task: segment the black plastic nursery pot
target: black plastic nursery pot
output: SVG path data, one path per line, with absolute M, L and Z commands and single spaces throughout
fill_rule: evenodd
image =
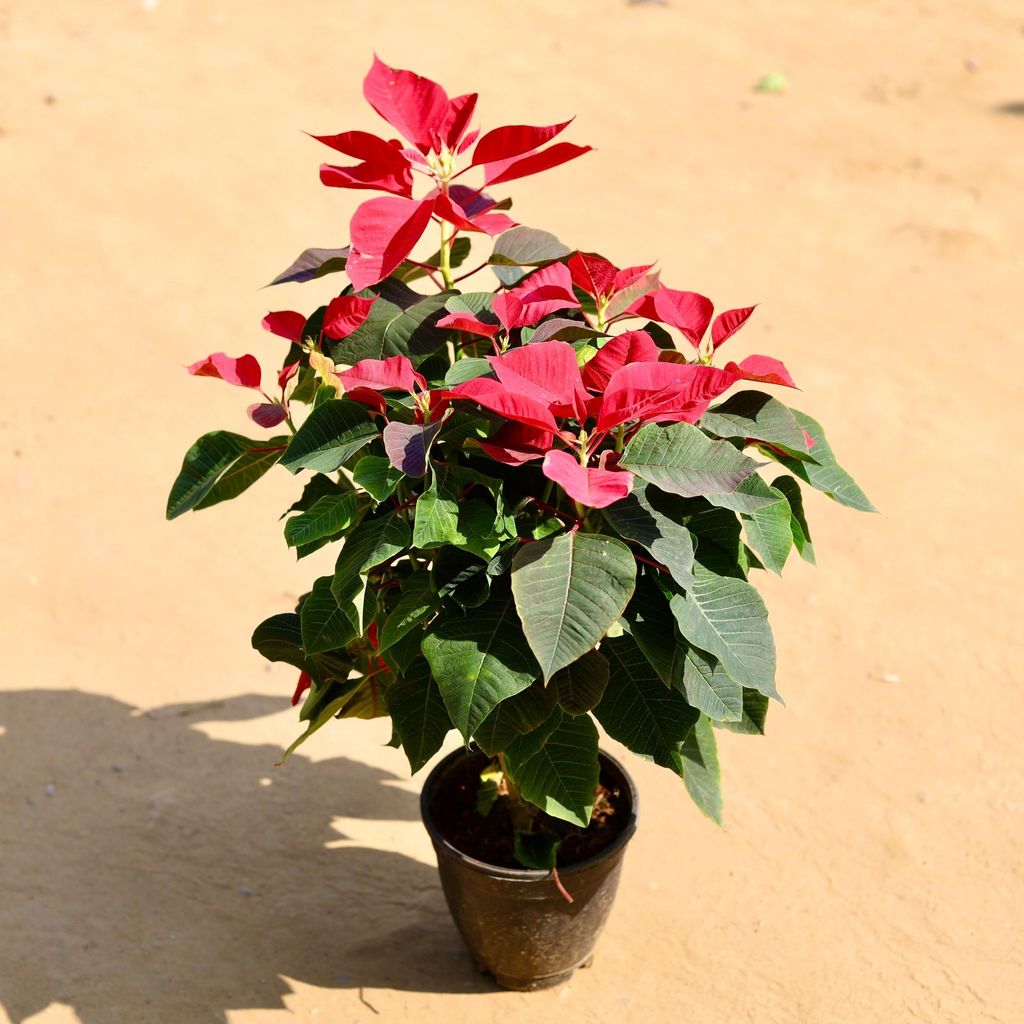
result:
M 625 799 L 625 825 L 615 838 L 591 857 L 557 870 L 561 883 L 573 898 L 568 903 L 549 871 L 495 866 L 461 852 L 439 832 L 431 812 L 432 800 L 465 759 L 479 756 L 461 748 L 442 760 L 427 777 L 421 796 L 421 815 L 434 847 L 444 894 L 456 925 L 479 968 L 491 974 L 500 986 L 522 991 L 546 988 L 567 980 L 577 968 L 590 965 L 598 938 L 610 912 L 618 885 L 625 850 L 636 829 L 638 798 L 634 782 L 617 760 L 603 753 L 599 754 L 602 784 L 619 790 Z

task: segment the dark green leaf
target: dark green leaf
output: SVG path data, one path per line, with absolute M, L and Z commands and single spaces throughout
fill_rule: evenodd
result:
M 411 575 L 403 582 L 401 596 L 383 624 L 379 639 L 379 650 L 383 652 L 432 615 L 439 605 L 439 600 L 428 573 L 418 572 Z
M 731 731 L 744 734 L 764 734 L 769 701 L 768 697 L 753 689 L 743 688 L 743 710 L 741 718 L 737 721 L 721 722 L 716 724 Z
M 293 613 L 281 613 L 270 617 L 256 627 L 251 640 L 252 646 L 266 659 L 273 662 L 284 662 L 304 671 L 308 671 L 308 663 L 303 646 L 299 614 Z
M 570 715 L 579 715 L 590 711 L 601 699 L 608 681 L 609 669 L 607 659 L 598 650 L 590 650 L 570 665 L 565 667 L 553 676 L 549 687 L 554 690 L 560 707 Z
M 465 616 L 447 609 L 431 626 L 422 641 L 422 649 L 440 689 L 453 722 L 467 741 L 495 706 L 501 701 L 529 687 L 538 674 L 538 669 L 524 639 L 511 594 L 495 593 L 485 604 Z
M 792 454 L 805 459 L 809 457 L 802 429 L 792 411 L 780 401 L 762 392 L 751 390 L 737 393 L 721 404 L 708 410 L 700 421 L 702 427 L 723 438 L 748 438 L 765 441 L 788 450 Z
M 416 659 L 409 669 L 387 689 L 386 700 L 395 731 L 410 762 L 411 771 L 414 775 L 441 747 L 452 725 L 440 692 L 423 657 Z
M 339 602 L 331 590 L 332 577 L 326 576 L 316 579 L 312 591 L 303 603 L 300 614 L 303 646 L 307 654 L 312 654 L 344 647 L 360 633 L 359 611 L 353 600 L 349 599 Z
M 345 270 L 349 248 L 347 246 L 339 249 L 319 248 L 309 248 L 303 251 L 289 267 L 270 281 L 267 287 L 283 283 L 304 282 L 324 276 L 330 273 Z
M 733 576 L 746 579 L 746 574 L 743 563 L 740 522 L 735 513 L 723 508 L 706 508 L 691 516 L 687 525 L 696 542 L 695 561 L 718 576 Z
M 391 281 L 374 287 L 382 293 L 376 300 L 366 321 L 346 338 L 332 346 L 331 354 L 335 362 L 353 364 L 364 359 L 382 359 L 397 355 L 404 355 L 417 365 L 444 344 L 450 335 L 448 330 L 437 328 L 437 322 L 445 313 L 446 292 L 425 297 L 406 288 L 398 282 Z
M 475 731 L 473 738 L 479 747 L 491 757 L 503 751 L 515 738 L 538 728 L 549 718 L 556 705 L 554 690 L 537 680 L 526 689 L 498 703 Z
M 351 492 L 346 493 L 326 495 L 318 500 L 309 510 L 287 520 L 283 529 L 287 545 L 294 547 L 307 544 L 325 538 L 329 538 L 352 525 L 358 514 L 359 509 L 357 496 Z
M 558 717 L 558 725 L 548 733 L 542 745 L 538 741 L 540 730 L 522 736 L 512 742 L 504 752 L 505 762 L 509 775 L 525 799 L 550 815 L 584 827 L 589 824 L 599 777 L 598 736 L 596 726 L 589 715 L 569 716 L 556 709 L 553 715 Z
M 294 436 L 280 462 L 293 473 L 308 469 L 326 473 L 335 471 L 371 440 L 379 436 L 378 427 L 371 421 L 369 410 L 361 404 L 343 399 L 331 399 L 313 410 Z
M 637 565 L 630 550 L 618 540 L 604 535 L 569 533 L 522 545 L 516 554 L 512 568 L 512 589 L 527 640 L 538 660 L 545 680 L 579 658 L 598 643 L 621 614 L 634 590 Z
M 665 426 L 652 423 L 641 427 L 626 446 L 619 465 L 664 490 L 686 497 L 727 494 L 733 491 L 758 468 L 758 463 L 744 455 L 728 442 L 711 440 L 698 428 L 686 423 L 676 423 Z
M 601 648 L 609 663 L 610 677 L 603 698 L 594 710 L 595 715 L 607 733 L 636 753 L 652 758 L 657 764 L 674 769 L 677 749 L 697 721 L 698 713 L 678 691 L 666 687 L 633 639 L 626 635 L 606 640 Z
M 702 715 L 693 730 L 680 746 L 677 756 L 677 770 L 682 776 L 688 792 L 699 809 L 708 817 L 721 826 L 722 820 L 722 803 L 721 780 L 716 740 L 708 718 Z
M 173 519 L 192 509 L 200 509 L 237 496 L 259 479 L 284 453 L 286 438 L 280 437 L 257 441 L 226 431 L 214 431 L 200 437 L 186 454 L 180 472 L 173 485 L 167 502 L 166 519 Z
M 562 840 L 556 833 L 543 828 L 533 832 L 526 832 L 522 830 L 516 830 L 514 840 L 514 856 L 521 865 L 529 869 L 542 870 L 550 870 L 556 866 L 558 853 Z
M 801 489 L 797 480 L 792 477 L 781 476 L 774 481 L 772 486 L 784 494 L 790 506 L 791 516 L 790 526 L 794 544 L 802 558 L 811 564 L 815 564 L 815 558 L 813 546 L 804 510 Z
M 775 687 L 775 648 L 764 603 L 754 587 L 742 580 L 714 575 L 698 565 L 695 569 L 694 583 L 687 594 L 678 593 L 671 598 L 670 605 L 682 635 L 694 646 L 715 656 L 729 676 L 740 684 L 753 687 L 768 696 L 781 700 Z
M 409 527 L 398 512 L 393 512 L 377 518 L 364 520 L 348 536 L 336 563 L 332 586 L 333 593 L 340 600 L 346 594 L 350 600 L 366 586 L 363 576 L 370 569 L 402 552 L 409 544 Z
M 873 512 L 878 511 L 849 474 L 837 464 L 832 450 L 819 423 L 805 413 L 794 409 L 793 413 L 801 427 L 811 436 L 815 443 L 810 449 L 810 453 L 815 462 L 802 461 L 768 451 L 764 453 L 774 458 L 796 475 L 841 504 L 859 510 Z
M 674 495 L 668 495 L 641 481 L 636 483 L 631 494 L 604 509 L 605 517 L 623 538 L 634 541 L 644 546 L 654 558 L 666 566 L 677 583 L 684 587 L 691 579 L 694 557 L 693 539 L 688 529 L 682 525 L 686 515 L 683 501 Z
M 353 470 L 353 479 L 356 484 L 364 489 L 378 503 L 382 502 L 392 495 L 404 475 L 392 466 L 387 457 L 368 455 L 358 461 Z
M 522 280 L 529 271 L 518 268 L 540 266 L 568 255 L 572 251 L 549 232 L 518 225 L 497 237 L 489 262 L 494 265 L 495 274 L 503 285 L 510 287 Z

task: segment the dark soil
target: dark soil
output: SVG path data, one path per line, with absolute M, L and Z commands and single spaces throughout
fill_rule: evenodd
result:
M 454 765 L 438 780 L 430 799 L 430 814 L 435 826 L 442 836 L 458 850 L 476 859 L 500 867 L 523 868 L 514 856 L 514 833 L 507 796 L 499 796 L 486 816 L 479 814 L 475 807 L 481 772 L 489 765 L 491 759 L 480 753 L 473 753 Z M 628 826 L 630 819 L 630 795 L 603 762 L 590 826 L 584 829 L 541 812 L 535 818 L 535 829 L 546 828 L 562 838 L 557 858 L 558 867 L 567 867 L 594 856 L 611 843 Z

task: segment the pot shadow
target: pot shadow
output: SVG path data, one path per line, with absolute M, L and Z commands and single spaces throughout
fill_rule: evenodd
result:
M 1024 101 L 1010 101 L 996 105 L 993 109 L 998 113 L 1011 116 L 1024 117 Z
M 495 991 L 492 984 L 477 974 L 448 915 L 435 868 L 403 854 L 346 844 L 332 817 L 418 823 L 418 796 L 392 785 L 396 776 L 343 757 L 313 763 L 299 754 L 275 772 L 280 749 L 212 739 L 191 726 L 199 721 L 249 719 L 282 710 L 281 700 L 249 695 L 207 705 L 170 707 L 144 714 L 112 698 L 67 690 L 0 692 L 0 762 L 5 783 L 0 801 L 0 1004 L 17 1024 L 56 1001 L 70 1005 L 83 1023 L 226 1021 L 227 1010 L 283 1007 L 289 979 L 331 989 L 394 989 L 430 992 Z

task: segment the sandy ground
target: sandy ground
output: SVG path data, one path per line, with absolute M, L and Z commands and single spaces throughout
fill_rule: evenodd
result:
M 1012 0 L 680 2 L 466 3 L 12 0 L 0 4 L 0 154 L 3 182 L 0 450 L 3 654 L 0 715 L 0 1020 L 99 1024 L 268 1024 L 315 1016 L 327 1021 L 792 1022 L 1014 1022 L 1024 1006 L 1024 789 L 1018 579 L 1021 240 L 1024 227 L 1024 10 Z M 355 196 L 318 186 L 318 147 L 299 133 L 376 126 L 358 93 L 372 48 L 459 91 L 480 88 L 484 124 L 579 117 L 571 137 L 600 147 L 584 160 L 514 188 L 518 218 L 626 263 L 660 258 L 669 284 L 706 291 L 721 305 L 763 304 L 735 351 L 768 351 L 786 360 L 843 459 L 884 513 L 871 518 L 811 499 L 819 570 L 796 564 L 766 586 L 780 647 L 780 686 L 790 706 L 772 711 L 767 739 L 722 735 L 728 827 L 711 827 L 666 772 L 632 761 L 643 792 L 643 820 L 595 967 L 560 990 L 529 996 L 498 992 L 472 971 L 446 914 L 404 760 L 385 746 L 384 724 L 337 723 L 276 772 L 272 762 L 296 729 L 285 700 L 294 672 L 265 665 L 247 646 L 251 626 L 295 597 L 315 568 L 292 563 L 275 523 L 294 486 L 282 470 L 237 503 L 165 524 L 164 497 L 187 444 L 213 426 L 246 431 L 242 393 L 185 375 L 181 366 L 213 350 L 252 351 L 273 366 L 281 347 L 257 325 L 267 308 L 313 307 L 330 283 L 256 290 L 306 245 L 341 245 Z M 755 94 L 752 83 L 777 68 L 790 77 L 785 95 Z

